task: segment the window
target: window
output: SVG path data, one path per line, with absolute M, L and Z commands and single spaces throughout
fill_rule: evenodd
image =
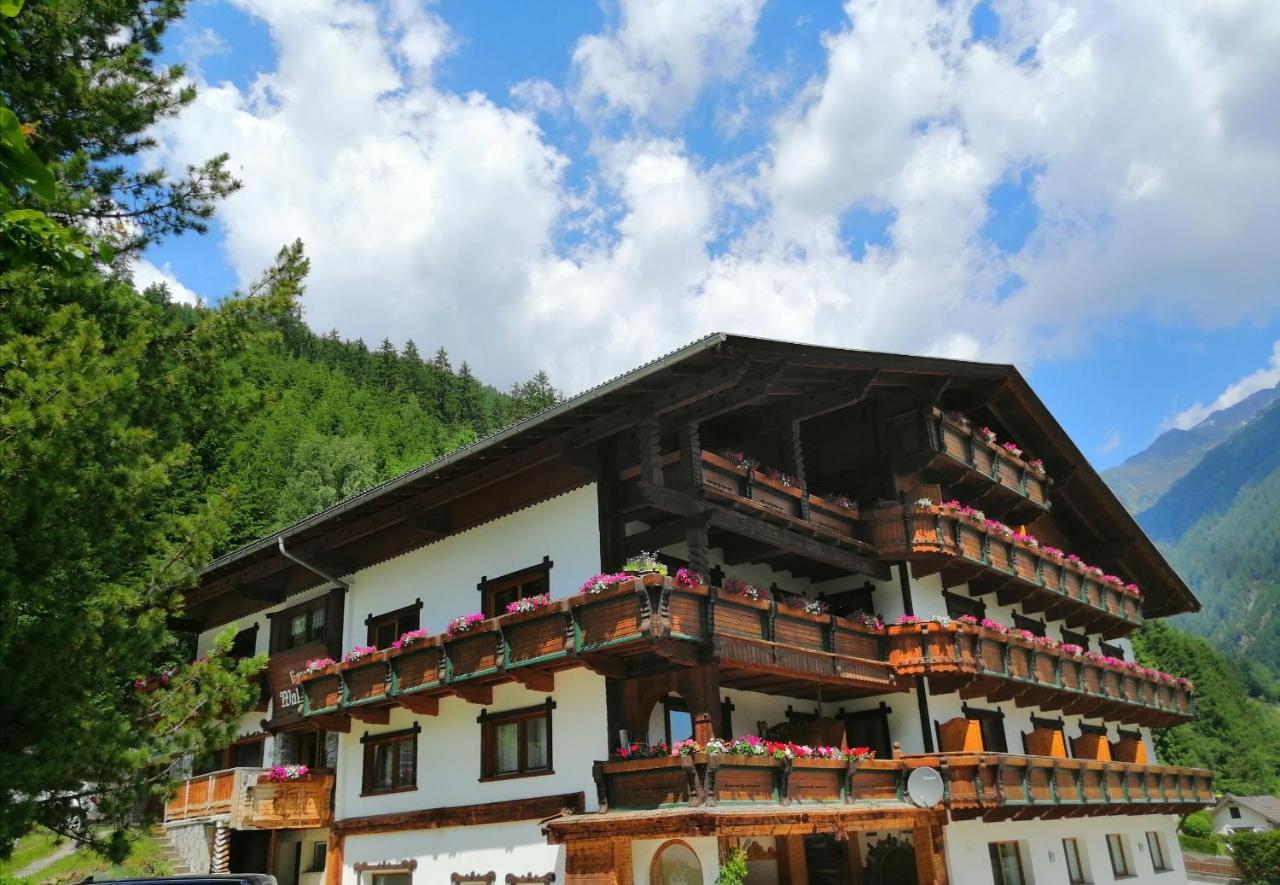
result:
M 312 844 L 312 848 L 310 864 L 308 872 L 321 872 L 325 869 L 327 856 L 327 843 L 323 841 L 317 841 Z
M 986 613 L 986 606 L 981 600 L 958 595 L 947 591 L 942 591 L 947 610 L 948 617 L 955 618 L 968 615 L 980 619 L 984 618 Z
M 258 625 L 256 624 L 248 628 L 239 631 L 234 638 L 230 652 L 231 659 L 239 660 L 252 657 L 255 652 L 258 629 Z
M 892 749 L 888 718 L 890 710 L 882 701 L 878 709 L 848 713 L 845 716 L 847 742 L 849 746 L 866 746 L 876 751 L 877 758 L 885 759 L 892 758 Z
M 1169 865 L 1162 835 L 1156 831 L 1148 831 L 1145 836 L 1153 867 L 1156 872 L 1165 872 L 1171 869 Z
M 362 795 L 405 791 L 416 789 L 417 738 L 421 727 L 416 725 L 410 729 L 376 735 L 366 735 L 360 739 L 364 746 L 363 788 Z
M 1081 848 L 1077 838 L 1064 838 L 1062 842 L 1064 855 L 1068 871 L 1068 877 L 1070 885 L 1084 885 L 1087 881 Z
M 549 574 L 553 564 L 549 558 L 544 556 L 542 563 L 496 578 L 483 577 L 477 586 L 482 594 L 482 610 L 486 617 L 493 617 L 506 613 L 507 605 L 517 600 L 548 593 L 550 589 Z
M 974 708 L 962 703 L 962 713 L 965 718 L 978 722 L 982 738 L 984 751 L 994 753 L 1008 753 L 1008 748 L 1004 722 L 1004 714 L 997 710 L 987 710 Z
M 1131 865 L 1125 837 L 1121 834 L 1107 834 L 1106 838 L 1112 867 L 1114 875 L 1118 877 L 1133 875 L 1133 869 Z
M 231 749 L 231 759 L 232 767 L 263 767 L 265 739 L 259 739 L 236 744 Z
M 1123 647 L 1119 645 L 1105 642 L 1100 642 L 1099 646 L 1099 650 L 1101 654 L 1119 659 L 1124 660 L 1125 656 Z
M 411 885 L 412 881 L 412 874 L 406 871 L 404 872 L 395 872 L 375 873 L 371 875 L 371 879 L 372 885 Z
M 279 618 L 283 620 L 273 651 L 282 651 L 325 640 L 326 636 L 326 619 L 328 600 L 326 596 L 281 613 Z
M 403 633 L 418 629 L 420 625 L 420 614 L 423 602 L 419 598 L 414 604 L 377 616 L 370 614 L 365 621 L 367 629 L 367 643 L 379 649 L 389 648 Z
M 1091 647 L 1089 638 L 1087 634 L 1071 631 L 1064 628 L 1061 632 L 1062 636 L 1062 642 L 1065 644 L 1072 644 L 1080 646 L 1085 651 L 1089 651 Z
M 1013 841 L 1004 841 L 989 843 L 989 851 L 995 885 L 1024 885 L 1025 881 L 1019 844 Z
M 1233 805 L 1229 807 L 1229 814 L 1232 819 L 1241 819 L 1241 812 L 1239 807 Z
M 552 773 L 552 732 L 551 711 L 556 704 L 549 698 L 545 704 L 497 714 L 482 713 L 477 721 L 481 724 L 481 753 L 482 763 L 481 780 L 492 780 Z
M 1034 619 L 1018 613 L 1013 613 L 1013 620 L 1017 629 L 1026 630 L 1032 633 L 1036 636 L 1042 637 L 1046 636 L 1046 623 L 1042 620 Z
M 683 740 L 693 738 L 693 724 L 691 714 L 685 701 L 676 697 L 663 698 L 665 718 L 666 744 L 670 747 Z
M 322 769 L 327 767 L 326 752 L 326 733 L 322 731 L 303 732 L 296 735 L 296 741 L 292 754 L 293 758 L 287 761 L 291 764 L 304 764 L 313 769 Z
M 700 862 L 696 854 L 688 844 L 679 840 L 671 840 L 662 845 L 655 854 L 651 863 L 649 881 L 651 885 L 701 885 L 704 881 Z

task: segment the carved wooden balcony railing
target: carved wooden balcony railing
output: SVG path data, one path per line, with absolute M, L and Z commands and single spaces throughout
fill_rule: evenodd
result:
M 397 704 L 420 713 L 435 714 L 440 697 L 452 694 L 480 703 L 491 703 L 492 685 L 515 681 L 550 692 L 555 671 L 580 665 L 620 678 L 641 673 L 655 665 L 717 663 L 721 684 L 802 697 L 821 695 L 832 700 L 899 690 L 888 665 L 886 636 L 840 617 L 811 614 L 770 601 L 758 601 L 703 586 L 680 588 L 672 578 L 650 575 L 624 582 L 601 593 L 576 595 L 531 612 L 498 616 L 456 636 L 432 636 L 404 648 L 387 650 L 300 677 L 304 715 L 315 717 L 351 716 L 373 722 L 386 721 L 388 707 Z M 342 728 L 341 718 L 328 721 L 329 727 Z
M 897 433 L 897 448 L 900 453 L 895 465 L 898 471 L 919 471 L 924 480 L 946 484 L 950 494 L 1007 517 L 1024 513 L 1029 519 L 1050 509 L 1049 493 L 1051 482 L 1046 475 L 999 445 L 989 441 L 974 427 L 948 417 L 939 410 L 933 409 L 901 417 L 892 423 Z
M 1107 583 L 1078 566 L 1000 534 L 946 507 L 910 508 L 897 506 L 877 509 L 866 516 L 872 543 L 881 557 L 888 560 L 911 560 L 916 576 L 941 571 L 944 585 L 967 584 L 969 593 L 976 596 L 994 592 L 1001 604 L 1021 603 L 1023 610 L 1032 613 L 1043 611 L 1049 619 L 1063 619 L 1068 626 L 1102 634 L 1106 639 L 1126 635 L 1144 622 L 1139 598 L 1120 587 Z
M 1091 815 L 1167 813 L 1185 814 L 1214 804 L 1212 771 L 1180 767 L 1026 755 L 955 753 L 902 756 L 908 768 L 927 766 L 935 768 L 943 775 L 944 801 L 954 818 L 979 817 L 989 820 L 1066 817 Z
M 903 801 L 906 778 L 914 768 L 931 767 L 940 773 L 944 789 L 942 803 L 955 818 L 978 817 L 997 819 L 1128 813 L 1187 813 L 1214 803 L 1211 772 L 1199 769 L 1024 755 L 944 753 L 883 760 L 843 761 L 749 757 L 704 754 L 595 763 L 593 770 L 601 812 L 685 807 L 694 808 L 752 804 L 783 806 L 819 804 L 848 806 Z
M 334 776 L 329 772 L 313 771 L 297 779 L 278 782 L 269 781 L 266 768 L 235 768 L 190 778 L 180 783 L 174 796 L 165 804 L 165 823 L 192 820 L 212 819 L 225 820 L 232 829 L 276 829 L 325 827 L 331 823 Z
M 1168 726 L 1190 721 L 1194 716 L 1192 692 L 1186 686 L 1174 685 L 1127 669 L 1093 661 L 1079 655 L 1044 646 L 1022 638 L 956 622 L 946 625 L 929 622 L 889 627 L 890 661 L 898 675 L 928 675 L 932 693 L 958 692 L 962 698 L 982 697 L 991 700 L 1012 700 L 1019 706 L 1032 706 L 1127 723 Z

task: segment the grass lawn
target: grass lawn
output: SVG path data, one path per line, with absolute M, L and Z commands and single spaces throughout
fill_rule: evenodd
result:
M 0 881 L 27 883 L 31 885 L 61 885 L 65 883 L 77 883 L 91 875 L 99 879 L 106 879 L 150 875 L 165 875 L 173 872 L 167 860 L 162 856 L 160 843 L 148 834 L 139 834 L 123 864 L 114 865 L 88 849 L 79 849 L 49 865 L 30 878 L 18 880 L 14 878 L 14 872 L 32 862 L 51 853 L 54 848 L 54 836 L 43 831 L 37 831 L 20 840 L 12 858 L 0 865 Z
M 0 878 L 11 878 L 15 870 L 23 868 L 29 864 L 52 853 L 56 846 L 56 837 L 52 832 L 39 828 L 18 840 L 11 857 L 7 860 L 0 861 Z

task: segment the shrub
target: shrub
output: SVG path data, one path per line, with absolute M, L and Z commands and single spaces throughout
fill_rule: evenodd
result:
M 1280 831 L 1273 830 L 1264 832 L 1247 832 L 1232 834 L 1228 842 L 1245 882 L 1251 885 L 1277 885 L 1280 881 Z
M 1178 838 L 1181 848 L 1186 851 L 1209 855 L 1220 855 L 1224 853 L 1224 846 L 1220 837 L 1211 835 L 1206 837 L 1188 835 L 1184 833 L 1179 833 Z
M 720 869 L 716 881 L 716 885 L 742 885 L 746 882 L 748 874 L 747 856 L 745 850 L 739 845 L 730 850 L 720 861 Z
M 1182 822 L 1180 828 L 1181 832 L 1189 836 L 1198 837 L 1208 837 L 1212 835 L 1213 829 L 1212 819 L 1207 811 L 1198 811 L 1187 816 Z

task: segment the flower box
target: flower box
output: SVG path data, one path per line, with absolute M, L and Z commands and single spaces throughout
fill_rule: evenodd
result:
M 809 494 L 809 521 L 816 526 L 850 537 L 856 537 L 858 532 L 859 516 L 857 509 L 846 508 L 817 495 Z
M 447 677 L 451 680 L 467 679 L 495 672 L 498 666 L 498 636 L 492 628 L 492 621 L 488 621 L 455 638 L 445 640 L 443 644 L 446 659 Z
M 774 630 L 773 641 L 796 648 L 812 651 L 827 652 L 826 636 L 831 620 L 830 615 L 809 613 L 780 603 L 775 603 Z
M 385 651 L 379 651 L 356 660 L 340 663 L 337 668 L 341 674 L 344 688 L 343 700 L 345 704 L 354 705 L 380 699 L 386 696 L 388 684 L 388 671 Z
M 873 631 L 842 618 L 837 618 L 835 623 L 834 644 L 835 653 L 842 656 L 872 660 L 884 660 L 884 642 L 881 633 Z
M 754 757 L 719 754 L 710 756 L 706 777 L 707 800 L 710 804 L 779 802 L 779 777 L 781 769 L 779 761 L 767 756 Z
M 335 665 L 307 677 L 301 684 L 306 697 L 306 712 L 314 714 L 336 709 L 342 700 L 342 684 Z
M 758 471 L 752 471 L 751 499 L 764 506 L 790 517 L 800 518 L 802 489 L 794 486 L 788 486 Z
M 553 604 L 542 608 L 527 612 L 507 614 L 500 619 L 508 664 L 525 664 L 566 654 L 566 624 L 563 607 L 559 604 Z
M 1040 583 L 1040 572 L 1039 568 L 1040 558 L 1036 549 L 1015 542 L 1013 549 L 1013 570 L 1020 578 L 1031 583 Z
M 845 760 L 796 758 L 792 760 L 786 786 L 786 800 L 790 802 L 834 803 L 845 800 L 848 764 Z
M 765 626 L 771 606 L 768 600 L 755 600 L 748 597 L 718 589 L 716 595 L 715 624 L 716 632 L 760 640 L 765 639 Z
M 388 651 L 388 658 L 391 668 L 393 689 L 396 694 L 434 688 L 440 686 L 440 666 L 442 654 L 438 636 Z
M 699 801 L 697 773 L 693 768 L 697 757 L 668 756 L 656 758 L 611 761 L 597 764 L 597 779 L 603 779 L 603 793 L 609 809 L 650 809 L 695 804 Z
M 702 476 L 704 488 L 714 492 L 744 498 L 748 497 L 746 488 L 748 471 L 737 467 L 729 460 L 714 452 L 702 450 Z
M 570 601 L 578 633 L 577 647 L 580 652 L 604 647 L 640 637 L 645 603 L 637 589 L 637 583 L 644 587 L 661 586 L 664 579 L 662 575 L 650 574 L 626 580 L 598 594 L 582 594 Z
M 705 613 L 706 601 L 709 591 L 705 585 L 690 587 L 675 586 L 673 581 L 673 585 L 668 596 L 667 613 L 671 635 L 679 638 L 699 641 L 705 638 Z

